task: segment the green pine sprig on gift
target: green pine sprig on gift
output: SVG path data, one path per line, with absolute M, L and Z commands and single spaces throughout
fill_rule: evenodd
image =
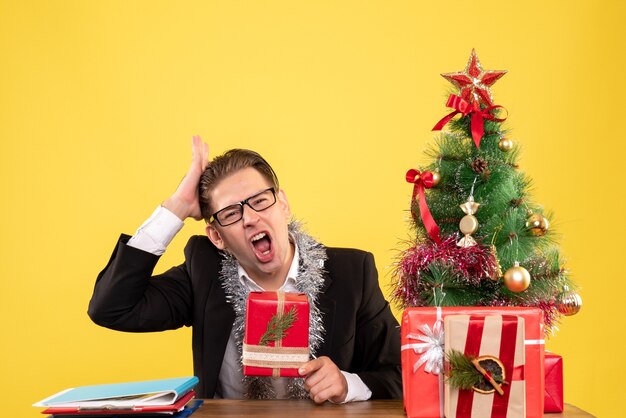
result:
M 268 323 L 266 331 L 261 337 L 258 345 L 266 346 L 271 342 L 279 341 L 286 337 L 288 331 L 297 319 L 297 311 L 294 305 L 290 310 L 283 314 L 274 314 Z
M 446 378 L 449 385 L 456 389 L 463 390 L 468 390 L 477 389 L 484 390 L 492 387 L 486 382 L 485 378 L 478 370 L 472 362 L 477 358 L 465 354 L 456 350 L 451 350 L 446 352 L 446 356 L 449 366 Z M 489 367 L 492 378 L 499 384 L 505 384 L 501 371 Z

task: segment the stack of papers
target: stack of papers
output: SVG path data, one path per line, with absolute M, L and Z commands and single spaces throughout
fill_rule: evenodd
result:
M 96 416 L 101 418 L 110 417 L 128 417 L 145 418 L 151 416 L 179 418 L 189 416 L 203 401 L 194 400 L 195 393 L 193 389 L 198 382 L 198 377 L 187 377 L 147 381 L 85 386 L 67 389 L 34 404 L 33 406 L 47 408 L 41 413 L 50 414 L 55 418 L 66 417 L 81 417 Z

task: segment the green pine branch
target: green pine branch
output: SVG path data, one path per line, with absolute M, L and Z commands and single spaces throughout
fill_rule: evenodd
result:
M 485 378 L 476 368 L 472 363 L 475 358 L 476 357 L 468 356 L 457 350 L 451 350 L 446 352 L 446 357 L 449 364 L 449 368 L 447 376 L 447 382 L 454 388 L 462 390 L 470 390 L 484 385 Z M 504 383 L 501 373 L 493 373 L 492 376 L 495 381 L 500 384 Z
M 267 325 L 266 331 L 261 337 L 258 345 L 266 346 L 271 342 L 279 341 L 286 337 L 288 331 L 297 319 L 297 311 L 295 306 L 292 306 L 290 310 L 283 314 L 277 314 L 273 315 Z

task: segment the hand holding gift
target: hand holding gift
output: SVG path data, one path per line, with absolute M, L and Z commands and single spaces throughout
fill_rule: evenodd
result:
M 346 379 L 339 369 L 331 359 L 325 356 L 323 356 L 305 363 L 299 370 L 300 374 L 305 378 L 305 382 L 304 386 L 313 401 L 319 404 L 329 400 L 334 403 L 341 403 L 345 401 L 348 391 L 348 387 Z

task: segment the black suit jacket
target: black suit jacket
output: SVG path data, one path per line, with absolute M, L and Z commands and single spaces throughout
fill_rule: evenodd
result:
M 235 316 L 232 306 L 227 302 L 219 277 L 222 257 L 206 236 L 193 236 L 185 247 L 185 263 L 159 275 L 151 277 L 159 256 L 125 245 L 130 236 L 122 235 L 106 267 L 98 276 L 88 310 L 89 315 L 95 323 L 116 330 L 135 332 L 159 331 L 187 326 L 193 326 L 192 338 L 194 373 L 200 380 L 197 390 L 199 397 L 208 398 L 214 397 L 221 365 Z M 325 265 L 325 282 L 319 296 L 319 304 L 325 329 L 324 340 L 317 352 L 318 356 L 329 356 L 341 370 L 358 374 L 372 392 L 372 398 L 402 398 L 402 388 L 400 366 L 400 340 L 398 324 L 380 290 L 372 253 L 351 249 L 327 248 L 328 259 Z

